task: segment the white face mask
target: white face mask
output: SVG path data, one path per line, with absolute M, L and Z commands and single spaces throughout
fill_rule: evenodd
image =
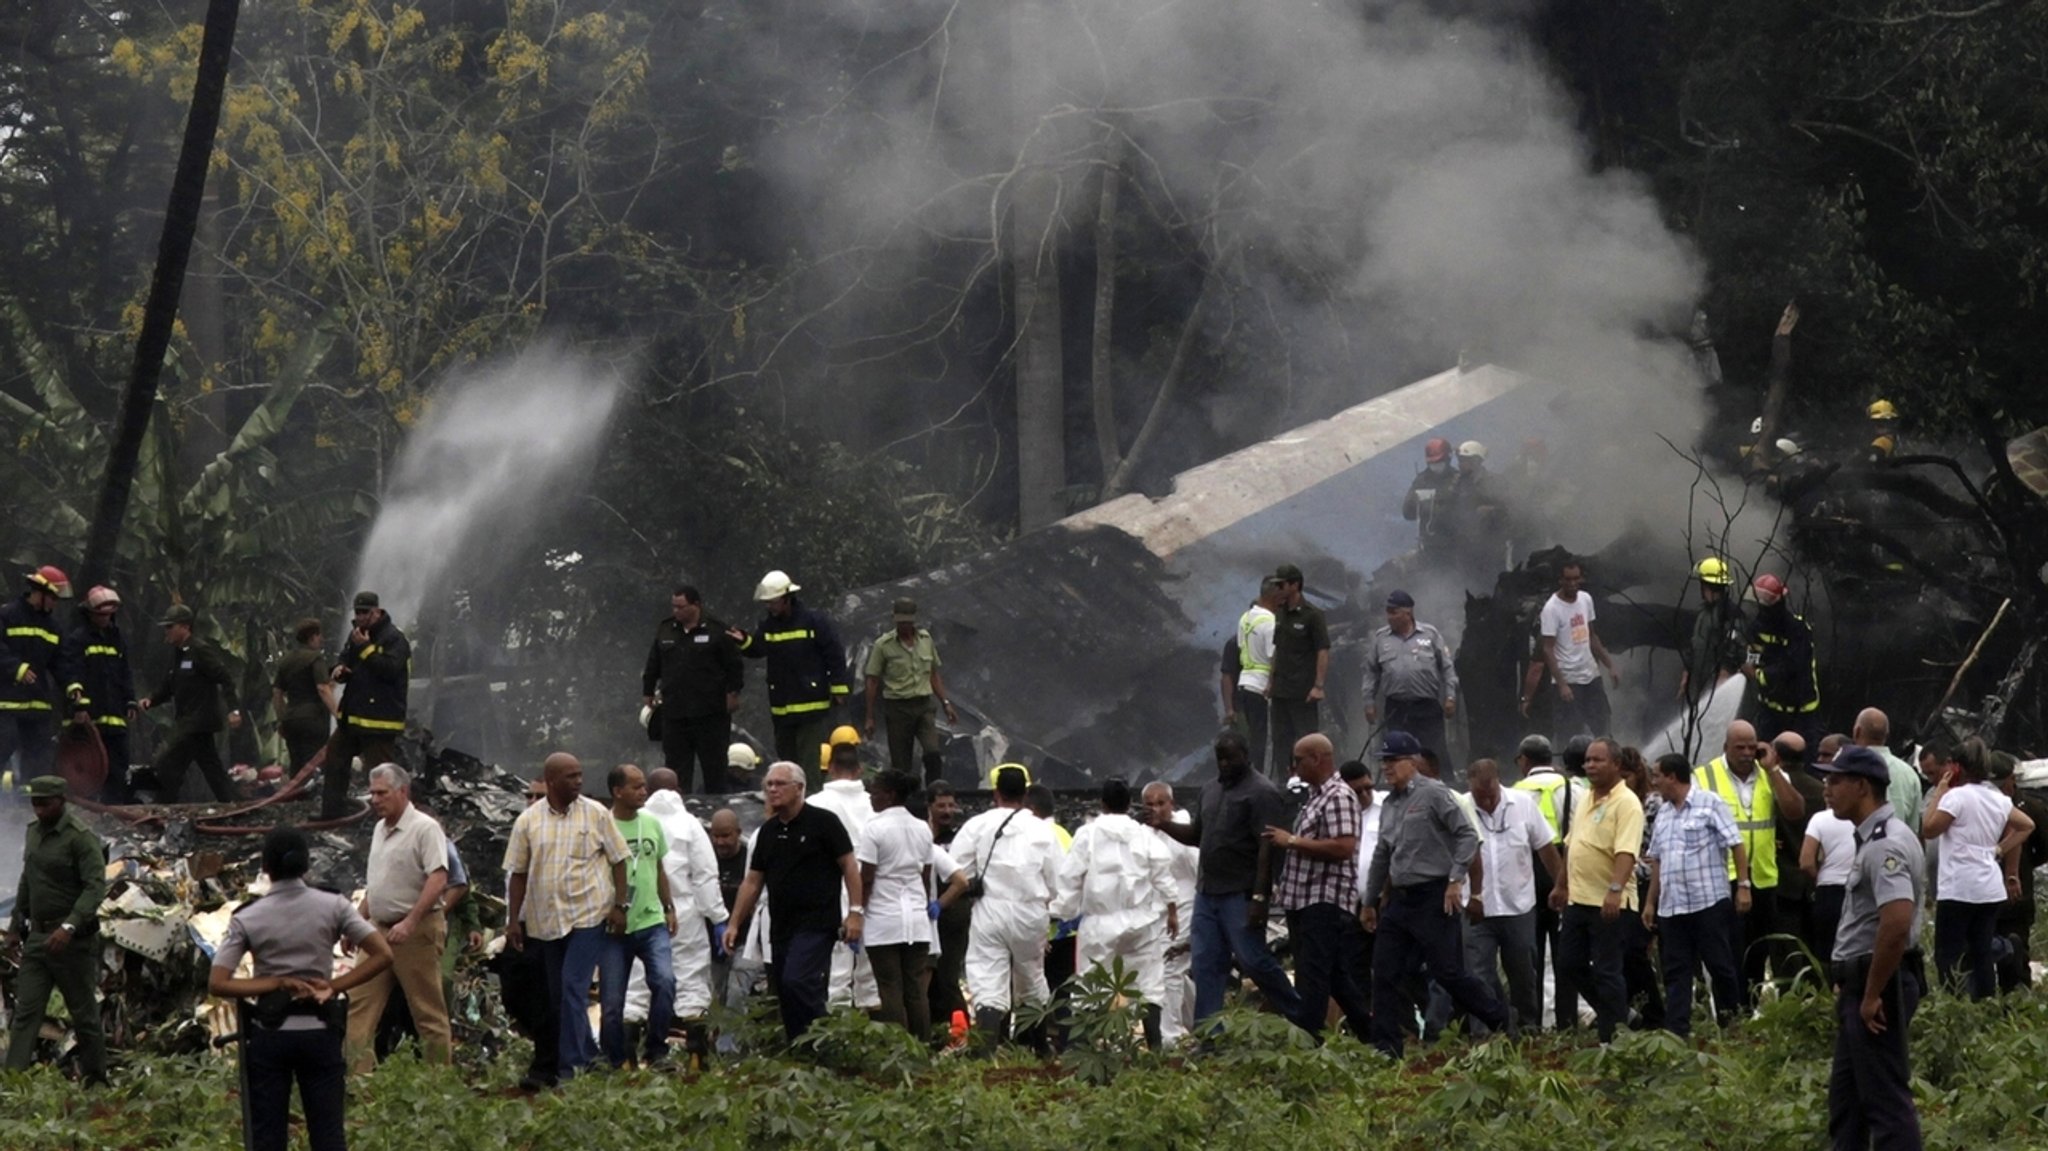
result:
M 1437 474 L 1441 474 L 1449 469 L 1449 465 L 1448 461 L 1427 462 L 1427 469 L 1430 473 Z

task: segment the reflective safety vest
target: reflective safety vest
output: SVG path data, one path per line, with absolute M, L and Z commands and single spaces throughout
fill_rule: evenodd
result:
M 1515 789 L 1535 794 L 1541 812 L 1553 833 L 1553 845 L 1561 846 L 1568 831 L 1571 815 L 1569 800 L 1569 780 L 1563 774 L 1553 771 L 1546 771 L 1541 774 L 1524 778 L 1513 785 Z
M 1271 673 L 1270 653 L 1267 662 L 1260 662 L 1254 657 L 1253 636 L 1261 622 L 1271 624 L 1276 619 L 1269 609 L 1254 605 L 1241 615 L 1238 625 L 1238 637 L 1241 671 Z
M 1694 784 L 1702 784 L 1724 801 L 1730 809 L 1748 855 L 1752 886 L 1756 889 L 1774 889 L 1778 882 L 1777 840 L 1774 794 L 1766 771 L 1760 766 L 1756 769 L 1751 805 L 1746 806 L 1741 803 L 1735 779 L 1723 755 L 1697 769 Z M 1730 881 L 1738 877 L 1732 851 L 1727 864 Z
M 59 652 L 60 638 L 51 614 L 31 607 L 25 594 L 0 606 L 0 712 L 51 712 L 58 693 L 53 669 Z

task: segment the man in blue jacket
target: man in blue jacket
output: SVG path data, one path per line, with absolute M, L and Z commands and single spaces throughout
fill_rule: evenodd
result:
M 845 652 L 830 618 L 803 605 L 793 594 L 800 589 L 783 571 L 768 571 L 755 590 L 755 599 L 765 605 L 766 613 L 753 634 L 735 628 L 729 634 L 745 657 L 764 659 L 777 759 L 803 765 L 811 792 L 822 788 L 823 778 L 817 749 L 824 745 L 834 724 L 836 707 L 848 700 L 852 682 Z

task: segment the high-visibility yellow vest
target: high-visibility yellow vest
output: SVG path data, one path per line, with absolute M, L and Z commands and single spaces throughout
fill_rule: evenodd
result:
M 1697 770 L 1695 784 L 1703 784 L 1726 803 L 1732 814 L 1748 855 L 1752 887 L 1756 889 L 1776 888 L 1778 879 L 1777 842 L 1774 795 L 1766 772 L 1760 765 L 1756 770 L 1751 806 L 1741 804 L 1735 778 L 1722 755 Z M 1738 877 L 1732 851 L 1728 863 L 1728 874 L 1731 881 Z
M 1238 627 L 1240 670 L 1247 671 L 1271 673 L 1271 662 L 1258 662 L 1253 655 L 1252 638 L 1260 622 L 1273 622 L 1275 617 L 1270 610 L 1255 605 L 1241 615 Z
M 1563 818 L 1569 814 L 1558 798 L 1561 791 L 1568 797 L 1569 780 L 1560 773 L 1546 772 L 1541 777 L 1524 778 L 1513 785 L 1515 789 L 1536 794 L 1540 811 L 1551 828 L 1553 836 L 1553 845 L 1562 845 L 1564 835 Z

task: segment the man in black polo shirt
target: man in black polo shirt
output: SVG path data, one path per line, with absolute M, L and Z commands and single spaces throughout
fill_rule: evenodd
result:
M 826 1013 L 828 979 L 833 944 L 842 937 L 850 944 L 859 944 L 864 916 L 864 900 L 853 845 L 841 820 L 831 812 L 805 804 L 805 777 L 798 765 L 783 760 L 770 766 L 762 784 L 770 817 L 757 832 L 747 873 L 725 932 L 724 948 L 736 955 L 764 885 L 769 895 L 770 986 L 777 998 L 787 1039 L 794 1040 Z M 841 922 L 839 888 L 843 882 L 849 910 Z
M 1330 655 L 1330 641 L 1323 611 L 1303 599 L 1303 573 L 1295 564 L 1282 564 L 1273 576 L 1281 583 L 1282 604 L 1275 612 L 1273 663 L 1270 684 L 1270 723 L 1275 775 L 1284 778 L 1286 766 L 1283 762 L 1300 737 L 1320 731 L 1320 703 L 1324 698 Z
M 1152 823 L 1173 840 L 1199 848 L 1199 878 L 1191 932 L 1191 971 L 1195 988 L 1195 1018 L 1198 1024 L 1222 1009 L 1233 965 L 1252 979 L 1274 1011 L 1294 1019 L 1301 1003 L 1285 972 L 1266 944 L 1268 904 L 1275 867 L 1264 829 L 1289 822 L 1287 798 L 1273 783 L 1251 770 L 1246 740 L 1235 731 L 1224 731 L 1215 742 L 1218 779 L 1204 786 L 1191 823 Z

